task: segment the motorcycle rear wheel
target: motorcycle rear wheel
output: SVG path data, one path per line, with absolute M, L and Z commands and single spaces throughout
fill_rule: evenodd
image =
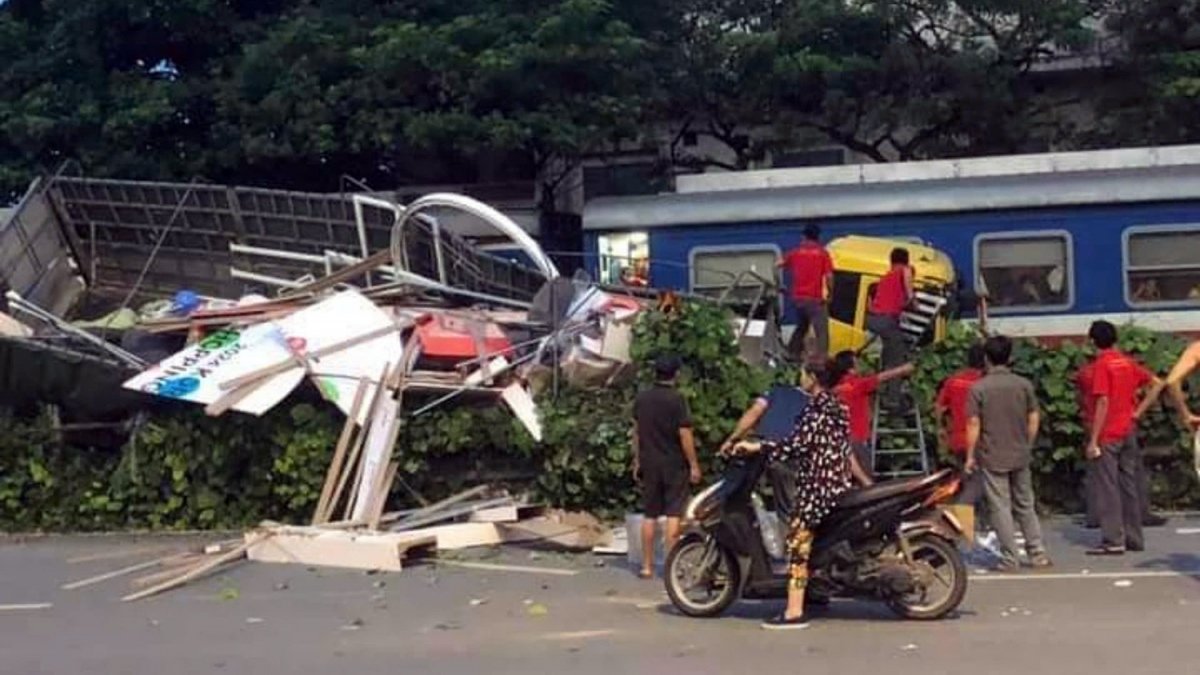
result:
M 928 599 L 929 587 L 902 597 L 891 598 L 887 603 L 892 611 L 903 618 L 917 620 L 940 620 L 957 608 L 965 596 L 968 580 L 967 570 L 957 546 L 943 538 L 933 534 L 923 534 L 913 539 L 910 543 L 913 558 L 925 574 L 932 577 L 934 582 L 942 591 L 936 599 Z
M 733 552 L 713 541 L 714 555 L 706 566 L 703 561 L 706 546 L 710 540 L 703 536 L 691 535 L 680 539 L 668 554 L 664 567 L 664 581 L 668 595 L 673 605 L 684 615 L 699 618 L 709 618 L 718 616 L 725 612 L 736 599 L 740 588 L 740 570 Z M 707 585 L 708 597 L 702 600 L 695 599 L 688 594 L 700 585 Z

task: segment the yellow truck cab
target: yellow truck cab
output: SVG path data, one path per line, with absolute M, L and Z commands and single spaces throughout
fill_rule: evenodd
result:
M 865 346 L 869 337 L 865 327 L 867 314 L 877 283 L 890 268 L 890 252 L 897 247 L 907 248 L 914 273 L 914 291 L 919 300 L 906 318 L 911 325 L 931 324 L 922 336 L 922 342 L 938 341 L 945 338 L 948 308 L 955 298 L 956 282 L 953 264 L 947 255 L 925 244 L 910 240 L 860 236 L 845 236 L 833 240 L 826 246 L 833 260 L 834 274 L 829 304 L 830 354 L 844 350 L 858 350 Z

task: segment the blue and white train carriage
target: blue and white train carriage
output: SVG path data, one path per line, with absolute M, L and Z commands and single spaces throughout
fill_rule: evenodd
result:
M 1084 335 L 1095 318 L 1183 333 L 1200 333 L 1200 145 L 900 163 L 702 174 L 677 177 L 677 192 L 647 197 L 600 198 L 587 203 L 583 217 L 585 255 L 594 275 L 611 284 L 640 274 L 652 286 L 712 294 L 728 284 L 728 273 L 749 269 L 768 273 L 775 257 L 798 243 L 805 222 L 819 222 L 826 240 L 852 234 L 920 241 L 950 256 L 960 283 L 989 294 L 989 327 L 1013 335 L 1052 338 Z

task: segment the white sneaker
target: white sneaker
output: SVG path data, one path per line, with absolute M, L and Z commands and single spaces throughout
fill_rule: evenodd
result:
M 975 543 L 979 547 L 999 556 L 999 544 L 997 535 L 994 531 L 990 530 L 986 532 L 976 535 Z

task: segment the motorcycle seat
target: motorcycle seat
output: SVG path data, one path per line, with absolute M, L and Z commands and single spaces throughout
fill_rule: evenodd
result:
M 952 469 L 944 469 L 928 476 L 921 476 L 910 478 L 892 480 L 878 483 L 868 487 L 851 490 L 844 494 L 839 500 L 837 505 L 838 509 L 860 506 L 907 493 L 920 491 L 930 487 L 943 480 L 952 473 Z

